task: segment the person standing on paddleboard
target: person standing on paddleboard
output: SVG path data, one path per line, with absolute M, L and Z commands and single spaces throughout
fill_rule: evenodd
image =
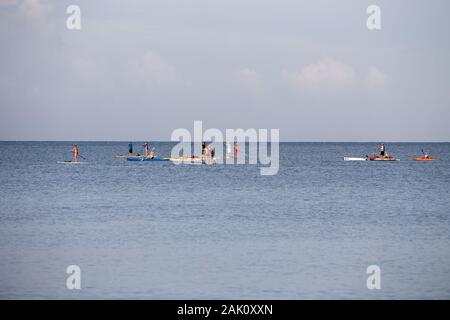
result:
M 149 155 L 149 156 L 152 160 L 155 156 L 155 148 L 153 147 Z
M 149 148 L 148 143 L 146 143 L 142 146 L 144 147 L 145 155 L 146 159 L 149 155 Z
M 70 151 L 73 152 L 74 156 L 74 162 L 79 162 L 78 158 L 79 154 L 78 145 L 76 144 L 74 144 L 73 149 Z
M 236 140 L 234 143 L 234 157 L 237 158 L 238 154 L 238 144 Z
M 382 144 L 381 145 L 379 148 L 381 157 L 384 157 L 386 155 L 385 146 L 386 145 Z
M 128 146 L 128 151 L 129 155 L 133 154 L 133 146 L 131 142 L 130 142 Z

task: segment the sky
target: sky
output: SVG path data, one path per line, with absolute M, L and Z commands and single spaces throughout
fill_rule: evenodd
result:
M 0 0 L 0 140 L 61 140 L 76 141 L 105 140 L 136 141 L 153 140 L 168 141 L 174 129 L 186 128 L 192 131 L 194 120 L 202 120 L 204 128 L 279 129 L 281 141 L 450 141 L 450 2 L 446 0 L 370 0 L 318 0 L 312 1 L 288 0 L 160 0 L 98 0 L 94 1 Z M 377 4 L 381 10 L 381 30 L 369 30 L 366 25 L 368 5 Z M 66 26 L 68 5 L 78 5 L 81 10 L 81 30 L 69 30 Z

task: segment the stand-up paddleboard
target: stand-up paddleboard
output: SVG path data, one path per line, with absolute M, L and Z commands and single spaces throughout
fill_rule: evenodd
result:
M 370 161 L 400 161 L 400 159 L 393 157 L 377 157 L 373 158 L 369 158 Z
M 169 160 L 173 163 L 178 164 L 188 164 L 199 165 L 204 164 L 211 165 L 216 164 L 216 160 L 215 158 L 211 159 L 207 158 L 208 159 L 203 159 L 200 157 L 179 157 L 177 158 L 166 158 Z
M 59 161 L 56 163 L 61 164 L 75 164 L 73 165 L 80 164 L 85 164 L 86 162 L 75 161 L 67 160 L 65 161 Z
M 133 157 L 129 157 L 128 156 L 127 161 L 136 161 L 143 162 L 141 161 L 150 162 L 154 162 L 167 161 L 167 159 L 159 158 L 151 158 Z
M 368 159 L 369 158 L 357 157 L 344 157 L 343 160 L 346 161 L 367 161 Z
M 114 158 L 145 158 L 145 155 L 133 155 L 135 154 L 128 155 L 124 155 L 118 154 L 120 155 L 114 155 Z

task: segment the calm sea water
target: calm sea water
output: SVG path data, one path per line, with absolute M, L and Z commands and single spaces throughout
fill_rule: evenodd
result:
M 108 298 L 167 299 L 266 298 L 284 299 L 313 298 L 450 298 L 450 144 L 389 143 L 387 151 L 403 160 L 395 163 L 343 162 L 342 156 L 363 156 L 376 149 L 377 143 L 283 143 L 280 147 L 280 171 L 276 176 L 261 176 L 257 165 L 176 166 L 170 163 L 136 163 L 112 157 L 127 151 L 127 143 L 104 142 L 78 143 L 87 164 L 65 165 L 56 162 L 69 158 L 70 142 L 0 142 L 0 298 Z M 66 267 L 73 264 L 80 265 L 82 290 L 66 290 Z M 368 290 L 366 268 L 373 263 L 381 267 L 381 290 Z M 423 148 L 440 158 L 427 164 L 409 160 Z M 157 149 L 164 156 L 169 156 L 172 143 L 156 143 Z

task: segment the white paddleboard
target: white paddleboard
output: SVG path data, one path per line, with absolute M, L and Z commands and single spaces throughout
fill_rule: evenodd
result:
M 344 157 L 343 160 L 346 161 L 365 161 L 369 160 L 367 158 L 357 157 Z
M 87 162 L 83 162 L 67 161 L 59 161 L 56 163 L 61 164 L 72 164 L 74 165 L 79 164 L 83 164 Z

